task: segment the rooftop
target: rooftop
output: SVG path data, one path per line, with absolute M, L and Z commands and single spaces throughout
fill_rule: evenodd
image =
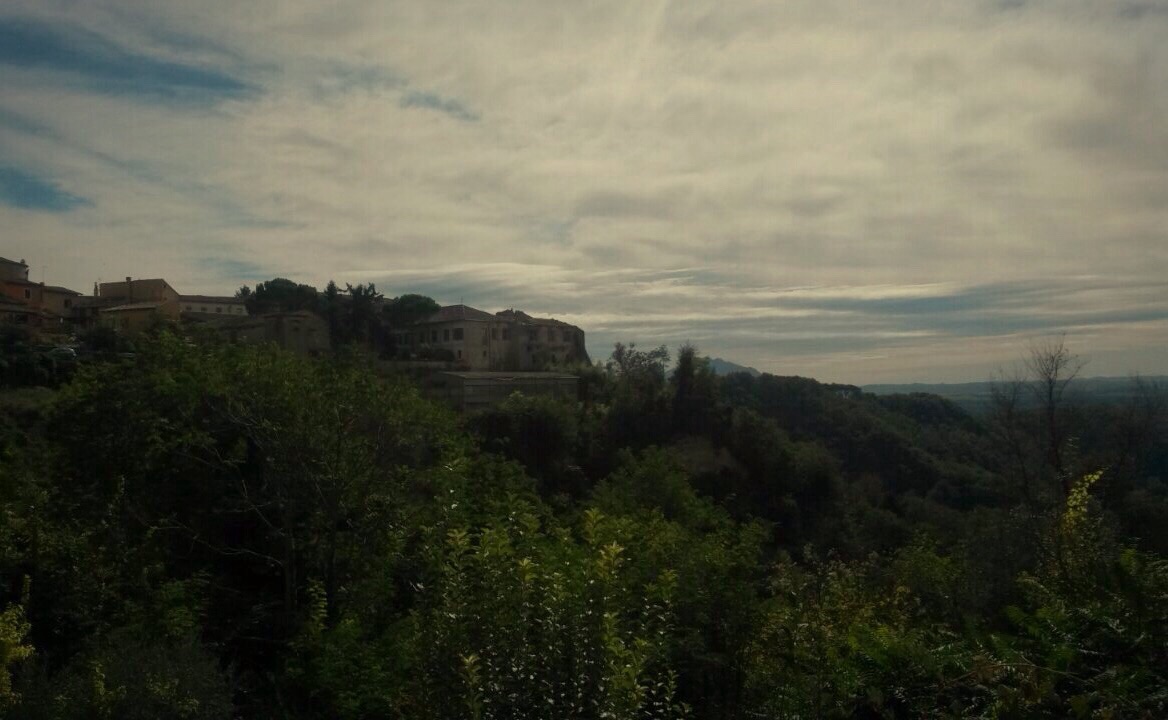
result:
M 48 291 L 76 295 L 81 295 L 81 293 L 65 287 L 59 286 L 44 285 L 43 283 L 23 280 L 7 280 L 6 283 L 12 285 L 35 287 L 40 287 Z
M 465 320 L 488 321 L 495 319 L 492 314 L 461 304 L 460 304 L 443 307 L 423 320 L 419 321 L 419 324 Z
M 168 303 L 160 301 L 151 301 L 149 302 L 141 302 L 131 303 L 104 308 L 103 312 L 112 312 L 129 311 L 149 309 L 155 309 Z
M 182 302 L 226 303 L 235 304 L 243 304 L 244 300 L 231 296 L 185 295 L 180 295 L 178 299 Z

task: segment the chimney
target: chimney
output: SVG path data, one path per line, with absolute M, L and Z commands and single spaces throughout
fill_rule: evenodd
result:
M 100 295 L 99 286 L 98 282 L 95 281 L 93 288 L 93 295 L 94 297 L 98 297 Z
M 132 281 L 131 276 L 126 276 L 125 280 L 126 286 L 126 296 L 127 302 L 133 302 Z

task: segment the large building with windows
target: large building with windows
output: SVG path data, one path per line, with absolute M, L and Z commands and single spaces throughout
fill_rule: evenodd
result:
M 465 369 L 519 371 L 539 370 L 548 366 L 590 361 L 585 346 L 584 332 L 576 326 L 554 319 L 536 318 L 522 312 L 511 309 L 493 314 L 460 304 L 446 307 L 418 322 L 399 339 L 416 354 L 443 358 L 454 362 Z
M 226 296 L 182 295 L 178 298 L 181 314 L 246 316 L 249 314 L 244 301 L 239 298 Z

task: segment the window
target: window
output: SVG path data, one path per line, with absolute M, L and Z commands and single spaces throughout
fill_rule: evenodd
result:
M 505 328 L 502 331 L 502 339 L 505 340 L 509 340 L 509 329 Z
M 207 308 L 205 306 L 201 306 L 200 308 L 200 312 L 207 312 Z
M 424 331 L 419 333 L 418 338 L 418 342 L 421 343 L 425 343 L 425 333 Z
M 31 297 L 31 290 L 29 289 L 25 289 L 24 292 L 24 298 L 26 299 L 30 299 Z
M 215 311 L 217 312 L 215 313 L 222 313 L 222 307 L 216 307 Z
M 453 339 L 457 341 L 461 341 L 464 337 L 463 328 L 455 328 L 453 331 Z
M 71 308 L 72 306 L 72 302 L 71 298 L 66 298 L 64 301 L 64 307 L 67 308 Z
M 192 310 L 192 306 L 191 305 L 187 305 L 183 308 L 186 309 L 184 310 L 188 312 Z
M 438 335 L 437 330 L 432 330 L 431 333 L 431 342 L 437 342 L 438 339 Z
M 493 340 L 497 340 L 498 338 L 498 328 L 491 328 L 491 339 Z
M 443 332 L 443 341 L 446 342 L 450 340 L 450 330 L 448 329 L 444 329 Z
M 482 351 L 482 356 L 483 358 L 487 358 L 488 352 L 485 350 Z
M 457 351 L 457 359 L 461 359 L 462 357 L 462 350 L 460 349 L 458 350 Z

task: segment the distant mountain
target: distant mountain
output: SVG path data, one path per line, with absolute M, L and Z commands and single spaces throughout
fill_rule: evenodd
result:
M 988 406 L 992 396 L 993 382 L 983 381 L 967 383 L 951 383 L 876 384 L 861 386 L 864 392 L 879 395 L 924 393 L 936 395 L 950 400 L 975 414 Z M 1083 402 L 1092 403 L 1106 403 L 1122 401 L 1132 396 L 1133 382 L 1131 377 L 1093 377 L 1075 379 L 1070 386 L 1072 396 Z M 1168 390 L 1168 376 L 1148 376 L 1141 379 L 1145 382 Z
M 753 377 L 757 377 L 761 375 L 760 371 L 752 367 L 744 366 L 719 358 L 714 358 L 710 360 L 710 367 L 716 375 L 726 375 L 737 372 L 745 372 Z

